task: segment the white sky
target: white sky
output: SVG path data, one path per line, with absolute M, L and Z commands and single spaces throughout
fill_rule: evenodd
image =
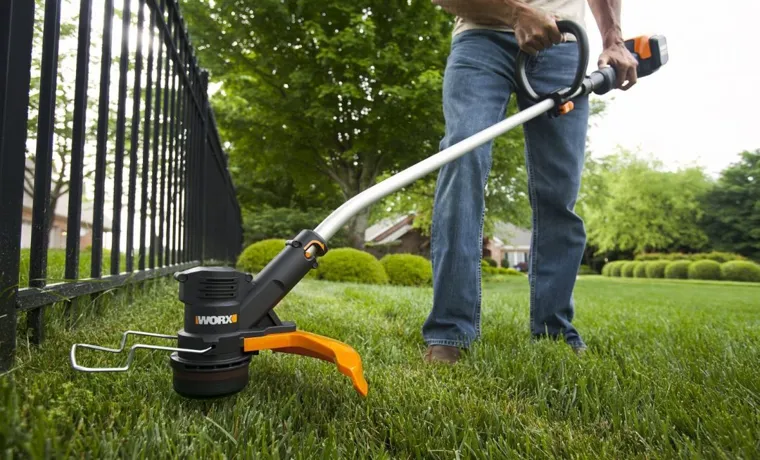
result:
M 738 152 L 760 148 L 760 84 L 760 53 L 757 46 L 760 23 L 760 0 L 733 0 L 705 3 L 682 0 L 623 0 L 622 5 L 622 27 L 625 38 L 641 35 L 663 34 L 667 39 L 670 59 L 658 72 L 642 79 L 628 91 L 613 91 L 601 97 L 609 101 L 607 113 L 588 133 L 594 157 L 613 151 L 617 145 L 654 156 L 671 168 L 694 164 L 705 167 L 708 172 L 715 174 L 738 159 Z M 597 68 L 596 63 L 601 50 L 601 39 L 591 11 L 587 6 L 586 24 L 591 47 L 590 71 Z

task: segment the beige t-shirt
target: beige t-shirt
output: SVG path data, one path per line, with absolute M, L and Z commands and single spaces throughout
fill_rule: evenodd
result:
M 526 0 L 526 3 L 532 7 L 541 9 L 550 14 L 555 15 L 561 19 L 571 20 L 579 24 L 580 26 L 585 27 L 585 8 L 586 0 Z M 486 26 L 466 21 L 461 18 L 457 17 L 453 33 L 455 35 L 463 31 L 473 29 L 488 29 L 504 31 L 512 31 L 512 28 L 505 26 Z M 573 39 L 569 35 L 565 38 Z

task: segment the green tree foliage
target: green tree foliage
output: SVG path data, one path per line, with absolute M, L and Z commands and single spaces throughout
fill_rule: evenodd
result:
M 194 0 L 183 5 L 195 46 L 213 81 L 222 85 L 213 102 L 223 137 L 229 141 L 230 160 L 237 184 L 254 195 L 269 189 L 278 194 L 281 184 L 293 188 L 299 197 L 349 199 L 372 185 L 384 171 L 402 169 L 437 151 L 437 143 L 442 131 L 441 96 L 442 75 L 450 41 L 451 17 L 428 1 L 384 0 L 327 0 L 318 4 L 301 0 Z M 353 246 L 362 247 L 370 210 L 365 210 L 348 225 Z
M 700 168 L 687 168 L 675 172 L 664 170 L 659 162 L 634 155 L 628 151 L 622 151 L 598 160 L 588 159 L 577 211 L 585 219 L 589 242 L 598 248 L 598 252 L 615 251 L 646 252 L 658 250 L 699 250 L 707 247 L 707 237 L 698 224 L 702 211 L 698 199 L 710 186 L 709 179 Z
M 700 198 L 705 213 L 701 220 L 701 227 L 709 237 L 712 244 L 716 249 L 738 253 L 756 260 L 760 260 L 760 148 L 752 152 L 748 151 L 742 152 L 740 161 L 725 169 L 714 186 Z
M 245 246 L 261 240 L 274 238 L 285 239 L 292 239 L 303 229 L 314 229 L 331 211 L 330 209 L 312 208 L 303 211 L 296 208 L 284 207 L 275 208 L 264 207 L 242 209 Z M 330 249 L 348 245 L 345 231 L 340 231 L 330 239 L 329 244 Z
M 530 226 L 530 207 L 527 192 L 527 180 L 524 164 L 524 137 L 521 128 L 516 128 L 494 140 L 492 152 L 492 164 L 485 192 L 486 218 L 484 224 L 487 234 L 498 221 L 513 223 L 518 226 Z M 432 213 L 437 173 L 433 173 L 408 186 L 400 192 L 385 199 L 374 211 L 374 218 L 412 213 L 416 216 L 413 225 L 425 235 L 429 235 L 432 223 Z M 514 97 L 507 108 L 507 116 L 514 114 L 518 109 Z M 387 172 L 383 178 L 400 171 L 393 170 Z

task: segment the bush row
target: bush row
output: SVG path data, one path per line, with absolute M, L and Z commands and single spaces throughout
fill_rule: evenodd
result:
M 326 255 L 319 258 L 318 268 L 309 272 L 308 277 L 322 280 L 371 284 L 387 284 L 413 286 L 427 286 L 432 284 L 432 267 L 430 261 L 421 256 L 410 254 L 388 254 L 379 260 L 374 256 L 366 252 L 351 248 L 337 248 L 328 251 Z M 261 271 L 269 262 L 283 250 L 286 241 L 282 239 L 270 239 L 257 242 L 247 247 L 240 256 L 237 263 L 237 269 L 244 271 L 254 273 Z
M 709 259 L 700 259 L 698 260 L 636 260 L 632 261 L 624 260 L 607 263 L 602 270 L 602 275 L 612 277 L 647 278 L 684 279 L 709 280 L 718 280 L 752 282 L 760 282 L 760 265 L 746 260 L 736 260 L 721 262 Z
M 639 254 L 634 257 L 635 261 L 669 261 L 686 260 L 690 261 L 709 260 L 721 263 L 738 260 L 743 261 L 748 259 L 739 254 L 726 252 L 712 251 L 713 252 L 688 254 L 678 253 L 647 253 Z
M 432 266 L 430 261 L 422 256 L 410 254 L 388 254 L 379 259 L 367 252 L 351 248 L 336 248 L 319 258 L 318 268 L 309 272 L 308 277 L 322 280 L 344 282 L 353 282 L 371 284 L 386 284 L 410 286 L 432 286 Z M 269 239 L 257 242 L 247 247 L 239 257 L 237 264 L 239 270 L 254 273 L 261 271 L 266 265 L 284 249 L 286 241 L 282 239 Z M 484 258 L 481 262 L 482 272 L 487 278 L 493 275 L 523 275 L 518 271 L 511 268 L 496 267 Z
M 487 276 L 490 275 L 499 275 L 518 276 L 523 275 L 523 273 L 513 268 L 499 267 L 491 264 L 492 259 L 486 259 L 481 260 L 482 273 Z

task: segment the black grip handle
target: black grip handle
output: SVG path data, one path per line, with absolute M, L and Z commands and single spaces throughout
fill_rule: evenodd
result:
M 568 33 L 575 36 L 579 51 L 579 58 L 575 76 L 571 87 L 559 91 L 559 98 L 566 98 L 574 94 L 580 89 L 585 77 L 589 58 L 589 45 L 587 36 L 584 29 L 578 24 L 572 21 L 566 20 L 560 20 L 556 22 L 558 29 L 562 33 Z M 537 94 L 528 81 L 526 70 L 526 54 L 520 49 L 517 58 L 517 84 L 529 100 L 535 102 L 539 101 L 548 95 L 541 96 Z
M 587 81 L 590 86 L 590 90 L 596 94 L 601 95 L 615 89 L 617 76 L 614 67 L 609 66 L 600 69 L 593 72 L 587 77 Z

